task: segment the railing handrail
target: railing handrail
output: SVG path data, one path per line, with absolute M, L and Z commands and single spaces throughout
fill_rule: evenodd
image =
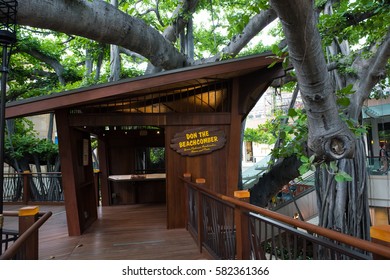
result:
M 45 174 L 56 174 L 61 175 L 61 172 L 35 172 L 26 171 L 22 172 L 7 172 L 3 174 L 6 175 L 28 175 Z
M 18 211 L 3 211 L 3 216 L 18 217 L 19 213 Z
M 52 213 L 53 212 L 49 211 L 45 213 L 30 227 L 21 235 L 18 238 L 1 256 L 0 254 L 0 260 L 9 260 L 13 258 L 18 252 L 21 247 L 23 246 L 27 239 L 35 233 L 48 219 L 52 214 Z
M 333 240 L 341 242 L 359 249 L 373 253 L 390 259 L 390 251 L 388 247 L 362 239 L 351 236 L 329 229 L 318 226 L 296 219 L 291 218 L 282 214 L 248 203 L 226 195 L 220 194 L 208 189 L 201 184 L 191 182 L 183 177 L 181 179 L 199 191 L 207 194 L 241 208 L 249 212 L 253 212 L 290 225 L 299 228 L 306 230 L 307 232 L 314 233 Z

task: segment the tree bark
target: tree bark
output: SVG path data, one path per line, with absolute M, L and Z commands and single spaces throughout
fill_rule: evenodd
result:
M 307 110 L 309 135 L 308 142 L 309 147 L 316 155 L 318 160 L 323 160 L 327 161 L 353 157 L 355 140 L 354 136 L 342 120 L 340 119 L 334 93 L 327 70 L 327 66 L 322 49 L 321 40 L 317 27 L 317 22 L 316 15 L 314 11 L 314 1 L 292 0 L 270 0 L 271 6 L 276 12 L 282 24 L 289 50 L 289 55 L 291 62 L 295 69 L 300 88 L 303 101 Z
M 294 156 L 292 156 L 282 160 L 273 166 L 273 167 L 270 171 L 263 175 L 250 191 L 250 203 L 262 207 L 266 207 L 270 201 L 270 199 L 278 193 L 284 185 L 288 184 L 292 180 L 300 176 L 298 169 L 301 164 L 300 159 Z
M 115 45 L 110 45 L 110 75 L 108 80 L 111 81 L 118 81 L 120 78 L 120 72 L 121 64 L 119 46 Z M 116 8 L 118 8 L 118 0 L 111 0 L 111 5 L 112 5 Z
M 258 14 L 251 18 L 249 22 L 245 27 L 241 33 L 234 36 L 231 40 L 223 50 L 215 55 L 209 58 L 200 60 L 194 63 L 196 64 L 208 62 L 213 62 L 221 60 L 224 55 L 228 55 L 230 57 L 235 57 L 242 49 L 244 47 L 248 44 L 248 42 L 262 30 L 277 18 L 276 12 L 272 9 L 262 11 Z
M 26 25 L 34 27 L 53 30 L 65 33 L 77 35 L 103 43 L 118 45 L 138 53 L 149 59 L 152 64 L 160 66 L 164 69 L 172 69 L 187 66 L 186 57 L 176 50 L 174 45 L 167 40 L 156 30 L 138 18 L 132 17 L 118 10 L 109 3 L 99 0 L 92 1 L 82 0 L 18 0 L 17 24 Z
M 57 60 L 47 55 L 36 49 L 28 48 L 30 49 L 23 49 L 19 50 L 22 51 L 41 61 L 42 61 L 48 65 L 53 68 L 58 78 L 60 83 L 63 85 L 66 83 L 65 79 L 63 75 L 64 75 L 65 70 L 61 63 Z

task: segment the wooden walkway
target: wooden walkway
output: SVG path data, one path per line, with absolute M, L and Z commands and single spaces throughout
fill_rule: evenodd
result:
M 39 259 L 82 260 L 185 260 L 208 259 L 208 255 L 200 253 L 194 240 L 185 229 L 166 230 L 166 205 L 157 205 L 139 204 L 134 205 L 103 207 L 98 207 L 98 220 L 81 236 L 68 236 L 65 210 L 64 206 L 40 206 L 40 212 L 52 211 L 53 215 L 41 228 L 39 232 Z M 11 229 L 17 229 L 17 218 L 5 217 L 4 228 Z M 5 205 L 4 210 L 17 210 L 23 206 Z

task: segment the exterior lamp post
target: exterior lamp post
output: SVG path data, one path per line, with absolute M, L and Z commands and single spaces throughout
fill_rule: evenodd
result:
M 6 92 L 6 86 L 8 70 L 8 66 L 12 47 L 16 42 L 16 18 L 17 6 L 18 4 L 16 0 L 0 0 L 0 45 L 2 48 L 2 62 L 0 71 L 1 73 L 1 87 L 0 110 L 0 239 L 1 243 L 0 250 L 0 254 L 2 254 L 3 228 L 3 223 L 4 219 L 3 214 L 3 193 L 4 171 L 4 154 L 5 114 Z

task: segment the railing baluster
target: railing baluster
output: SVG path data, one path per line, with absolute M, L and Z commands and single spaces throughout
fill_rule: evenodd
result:
M 198 215 L 197 223 L 198 233 L 198 245 L 200 252 L 202 252 L 203 244 L 205 233 L 204 216 L 205 218 L 204 208 L 201 194 L 199 190 L 197 190 L 196 193 L 196 199 L 198 203 L 198 207 L 197 211 Z
M 262 208 L 255 206 L 232 197 L 213 192 L 201 185 L 186 181 L 186 187 L 197 191 L 198 207 L 198 220 L 198 230 L 202 229 L 202 234 L 198 234 L 198 245 L 200 249 L 203 245 L 213 255 L 217 258 L 240 258 L 297 259 L 315 259 L 324 258 L 324 255 L 319 253 L 320 250 L 326 253 L 325 259 L 372 259 L 372 255 L 379 256 L 384 259 L 390 259 L 390 250 L 385 246 L 368 241 L 356 238 L 328 229 L 320 227 Z M 250 213 L 248 218 L 245 213 Z
M 36 173 L 32 173 L 28 171 L 24 171 L 23 173 L 10 173 L 4 174 L 4 181 L 3 188 L 4 186 L 3 201 L 10 202 L 14 202 L 19 201 L 26 205 L 31 201 L 38 202 L 44 201 L 53 202 L 63 202 L 64 200 L 62 190 L 61 173 L 57 172 Z

